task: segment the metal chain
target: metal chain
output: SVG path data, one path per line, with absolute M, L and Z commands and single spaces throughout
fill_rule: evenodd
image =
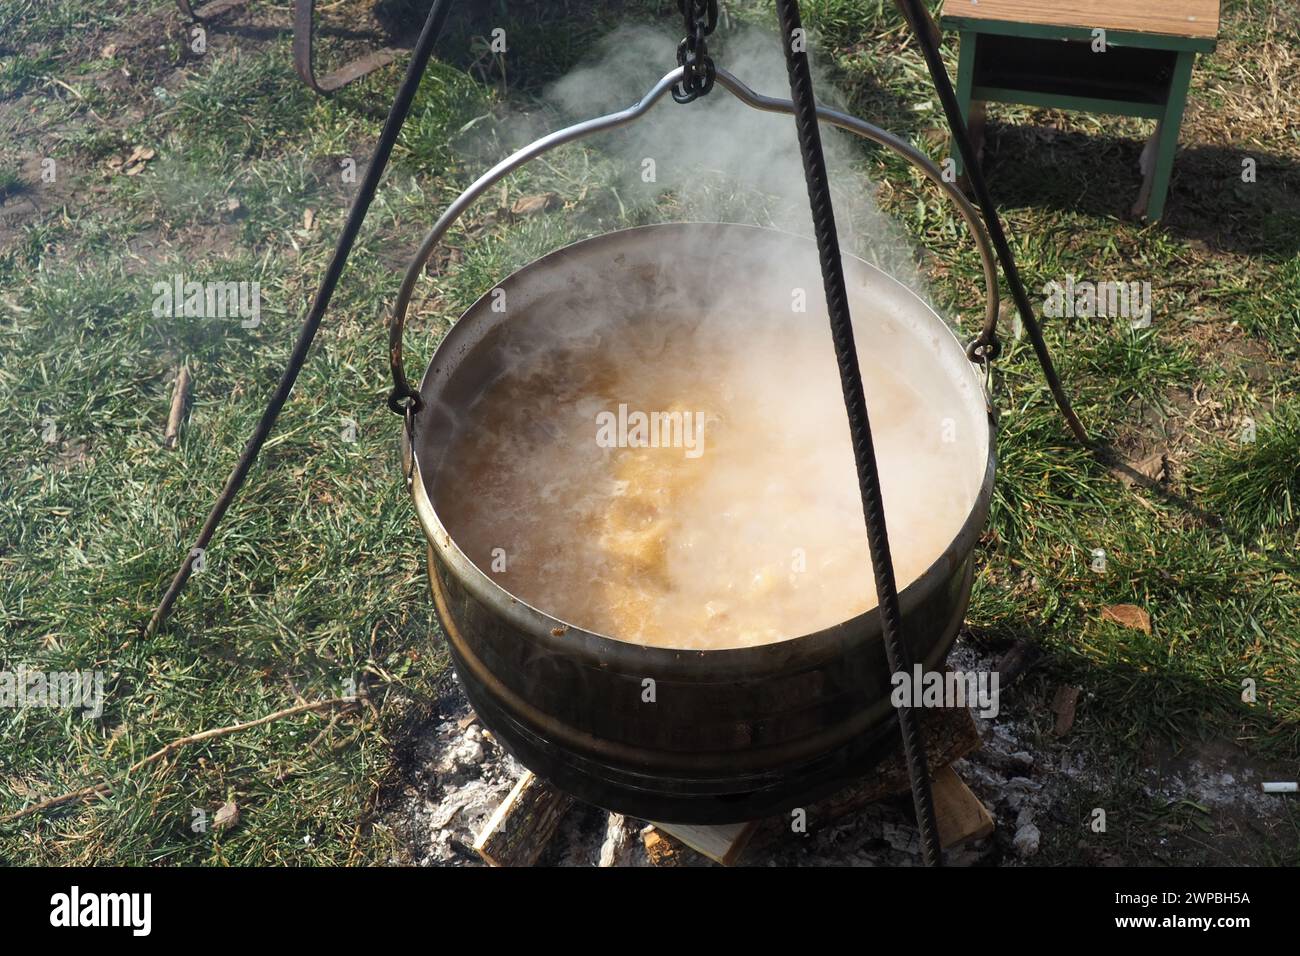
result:
M 718 0 L 679 0 L 679 9 L 683 12 L 685 35 L 677 49 L 677 63 L 684 68 L 683 80 L 672 89 L 673 99 L 679 103 L 689 103 L 711 91 L 715 80 L 715 67 L 708 53 L 706 39 L 715 30 L 718 20 L 719 9 Z
M 985 395 L 989 413 L 996 422 L 997 413 L 992 399 L 993 391 L 993 364 L 1001 354 L 1002 345 L 995 328 L 996 313 L 993 322 L 988 323 L 978 336 L 971 341 L 966 348 L 967 359 L 981 367 L 984 373 Z
M 1001 342 L 996 330 L 996 315 L 992 324 L 985 327 L 977 337 L 970 342 L 966 348 L 966 355 L 972 361 L 983 364 L 994 361 L 1001 355 L 1002 347 Z
M 414 402 L 408 402 L 405 407 L 404 424 L 409 460 L 405 474 L 406 483 L 408 488 L 413 484 L 414 473 L 416 464 L 416 416 L 420 407 Z M 418 394 L 415 399 L 418 403 Z

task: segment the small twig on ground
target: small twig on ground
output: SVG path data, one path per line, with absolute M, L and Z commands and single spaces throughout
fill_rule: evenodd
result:
M 66 90 L 80 101 L 85 102 L 85 96 L 69 84 L 55 77 L 49 77 L 48 80 Z M 87 110 L 91 116 L 95 118 L 101 124 L 107 126 L 107 122 L 92 108 L 87 105 Z
M 168 448 L 174 448 L 177 442 L 181 425 L 189 399 L 191 383 L 191 376 L 187 366 L 181 365 L 176 378 L 172 402 L 164 436 L 164 445 Z
M 184 746 L 256 727 L 305 712 L 323 710 L 338 706 L 356 704 L 357 697 L 339 697 L 319 701 L 295 705 L 251 721 L 200 732 L 173 740 L 164 747 L 131 765 L 124 776 L 128 777 L 133 773 L 164 758 Z M 50 798 L 0 818 L 0 825 L 6 824 L 35 813 L 68 803 L 108 793 L 113 789 L 113 781 L 104 781 L 97 784 Z
M 49 77 L 48 79 L 69 92 L 79 100 L 85 101 L 85 96 L 69 84 L 56 77 Z

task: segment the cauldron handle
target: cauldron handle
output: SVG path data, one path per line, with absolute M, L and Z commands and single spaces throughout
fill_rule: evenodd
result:
M 485 172 L 452 202 L 430 230 L 407 269 L 395 305 L 389 332 L 389 362 L 394 386 L 387 401 L 392 411 L 405 416 L 409 430 L 423 402 L 405 375 L 403 360 L 403 330 L 410 301 L 419 277 L 437 244 L 464 212 L 483 193 L 516 168 L 561 145 L 632 122 L 642 116 L 682 78 L 684 70 L 680 66 L 662 77 L 639 102 L 624 110 L 587 120 L 551 133 L 516 151 Z M 996 261 L 989 238 L 977 211 L 957 187 L 944 179 L 942 173 L 924 154 L 899 137 L 861 119 L 833 109 L 818 107 L 818 120 L 870 140 L 895 152 L 921 171 L 955 203 L 972 234 L 982 260 L 986 291 L 985 316 L 982 331 L 966 350 L 971 361 L 985 365 L 996 357 L 994 330 L 998 316 L 999 298 Z M 716 68 L 716 85 L 724 88 L 743 103 L 760 111 L 793 114 L 794 108 L 790 100 L 760 95 L 724 68 Z

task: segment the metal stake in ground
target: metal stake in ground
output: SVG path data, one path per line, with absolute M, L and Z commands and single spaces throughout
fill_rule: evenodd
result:
M 256 458 L 274 426 L 302 367 L 365 217 L 428 62 L 451 8 L 451 0 L 436 0 L 430 11 L 391 109 L 323 279 L 297 339 L 289 362 L 253 434 L 248 441 L 221 494 L 215 502 L 198 537 L 144 631 L 146 635 L 154 633 L 166 618 L 193 571 L 195 558 L 205 552 L 221 520 L 241 488 Z
M 797 0 L 778 0 L 777 5 L 799 140 L 820 260 L 831 328 L 855 458 L 888 664 L 893 673 L 911 673 L 910 654 L 903 640 L 901 616 L 881 494 L 878 471 L 848 302 L 809 66 L 805 50 L 806 42 Z M 909 705 L 897 709 L 925 863 L 932 866 L 941 865 L 941 850 L 918 714 Z

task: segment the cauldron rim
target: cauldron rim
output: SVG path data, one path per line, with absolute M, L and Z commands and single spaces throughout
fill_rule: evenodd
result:
M 788 671 L 793 663 L 813 667 L 828 659 L 841 656 L 850 644 L 880 639 L 877 605 L 832 627 L 762 644 L 714 649 L 677 648 L 635 643 L 573 625 L 520 599 L 490 577 L 459 548 L 439 517 L 426 484 L 419 453 L 413 456 L 408 437 L 402 433 L 403 472 L 410 475 L 410 490 L 425 537 L 446 568 L 477 598 L 507 617 L 544 651 L 576 656 L 589 666 L 629 673 L 676 673 L 679 667 L 697 683 L 702 679 L 697 662 L 707 658 L 709 677 L 723 683 L 741 674 L 757 676 L 767 672 Z M 428 391 L 440 361 L 457 348 L 458 331 L 470 315 L 481 312 L 497 289 L 508 289 L 533 271 L 555 265 L 555 261 L 602 242 L 624 241 L 654 231 L 722 229 L 775 235 L 813 245 L 811 238 L 749 223 L 674 221 L 623 228 L 577 240 L 530 261 L 494 284 L 465 309 L 435 348 L 418 388 L 429 407 Z M 995 469 L 995 423 L 991 411 L 987 418 L 989 430 L 984 472 L 970 512 L 954 537 L 931 565 L 898 593 L 903 620 L 932 593 L 946 584 L 975 546 L 989 513 Z M 841 253 L 847 269 L 863 270 L 894 286 L 929 315 L 963 357 L 965 350 L 947 323 L 920 296 L 883 270 L 845 251 Z M 970 373 L 978 394 L 984 396 L 984 388 L 972 368 Z M 459 366 L 459 357 L 452 361 L 452 368 Z

